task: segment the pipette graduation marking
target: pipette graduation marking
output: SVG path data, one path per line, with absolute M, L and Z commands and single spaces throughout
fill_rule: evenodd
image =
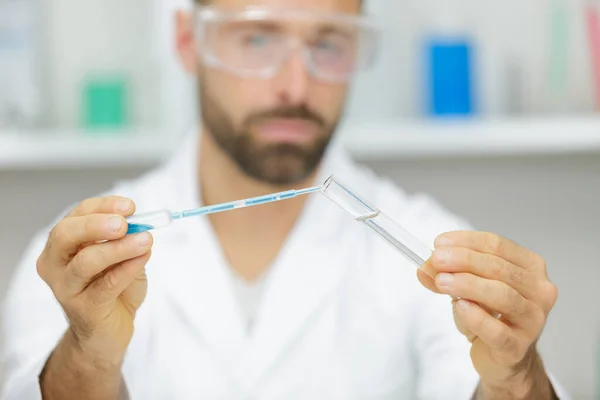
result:
M 131 234 L 143 232 L 170 225 L 172 221 L 198 216 L 206 215 L 269 203 L 290 199 L 299 196 L 322 191 L 323 187 L 319 186 L 297 190 L 292 190 L 230 202 L 183 211 L 177 212 L 170 212 L 166 210 L 159 211 L 143 214 L 133 216 L 127 219 L 129 224 L 128 230 L 127 234 Z

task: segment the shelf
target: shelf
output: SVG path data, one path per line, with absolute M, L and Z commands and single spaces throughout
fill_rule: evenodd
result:
M 356 123 L 347 122 L 340 127 L 340 141 L 355 158 L 362 160 L 383 160 L 425 158 L 453 158 L 503 156 L 600 153 L 600 118 L 583 118 L 557 119 L 497 121 L 480 121 Z M 95 134 L 75 132 L 49 132 L 0 134 L 0 170 L 66 168 L 101 168 L 155 165 L 168 157 L 174 149 L 178 141 L 176 136 L 154 132 L 136 132 Z
M 47 132 L 0 134 L 0 169 L 39 169 L 62 168 L 95 168 L 128 167 L 153 165 L 165 159 L 174 148 L 175 140 L 171 137 L 154 132 L 132 132 L 96 134 L 75 132 Z
M 366 160 L 430 158 L 441 158 L 540 155 L 592 153 L 600 153 L 600 118 L 556 118 L 552 119 L 536 119 L 501 121 L 460 121 L 389 124 L 358 124 L 348 128 L 341 140 L 355 158 Z

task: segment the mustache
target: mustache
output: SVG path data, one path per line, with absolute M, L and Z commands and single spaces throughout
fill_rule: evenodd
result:
M 293 107 L 279 107 L 279 108 L 252 114 L 246 121 L 246 126 L 269 119 L 300 119 L 312 122 L 320 126 L 327 126 L 324 118 L 316 112 L 311 110 L 305 106 L 295 106 Z

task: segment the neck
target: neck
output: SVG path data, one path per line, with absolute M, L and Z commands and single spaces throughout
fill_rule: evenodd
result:
M 306 196 L 301 196 L 293 199 L 211 215 L 209 219 L 231 267 L 243 277 L 249 280 L 257 278 L 272 262 L 297 220 L 306 202 Z M 203 204 L 210 205 L 288 190 L 313 186 L 316 173 L 292 186 L 288 185 L 278 186 L 259 181 L 247 176 L 215 142 L 205 127 L 200 142 L 199 178 Z

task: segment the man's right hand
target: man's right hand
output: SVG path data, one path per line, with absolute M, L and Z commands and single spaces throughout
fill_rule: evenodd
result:
M 135 206 L 131 200 L 119 197 L 106 197 L 84 200 L 52 230 L 45 248 L 37 261 L 37 270 L 42 279 L 49 285 L 68 318 L 70 330 L 66 333 L 77 347 L 77 352 L 92 360 L 116 366 L 121 364 L 133 334 L 134 318 L 146 295 L 147 287 L 145 266 L 151 256 L 152 237 L 148 232 L 126 236 L 127 228 L 125 217 L 134 214 Z

